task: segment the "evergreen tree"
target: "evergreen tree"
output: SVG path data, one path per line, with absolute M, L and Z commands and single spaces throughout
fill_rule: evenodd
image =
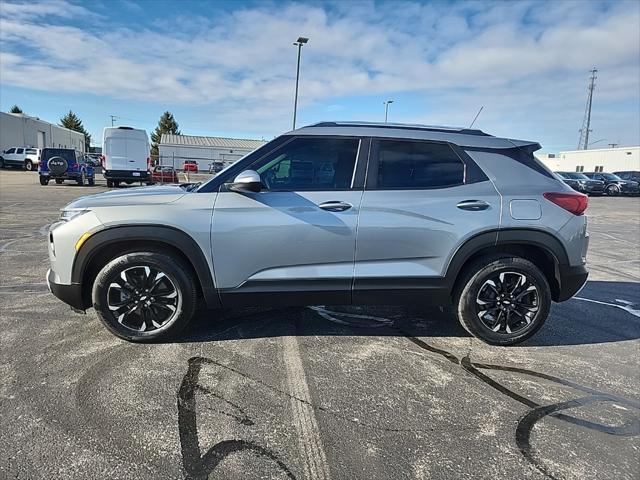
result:
M 11 113 L 21 114 L 24 113 L 21 108 L 17 105 L 13 105 L 13 107 L 11 107 L 10 112 Z
M 60 119 L 60 124 L 61 126 L 69 129 L 83 134 L 85 138 L 85 151 L 88 152 L 90 147 L 91 136 L 85 129 L 82 122 L 76 114 L 70 110 L 69 112 Z
M 151 142 L 152 140 L 151 155 L 158 156 L 158 143 L 160 142 L 162 134 L 173 134 L 180 135 L 179 126 L 171 112 L 167 111 L 162 114 L 159 120 L 158 125 L 155 130 L 151 134 Z

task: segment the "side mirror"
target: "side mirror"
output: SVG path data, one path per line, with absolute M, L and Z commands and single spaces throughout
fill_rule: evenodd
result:
M 229 189 L 233 191 L 240 192 L 260 192 L 263 186 L 261 180 L 260 175 L 256 171 L 252 170 L 245 170 L 235 177 L 234 181 L 229 185 Z

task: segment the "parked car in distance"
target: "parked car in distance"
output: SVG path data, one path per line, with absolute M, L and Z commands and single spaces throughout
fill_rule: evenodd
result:
M 101 167 L 102 165 L 102 157 L 100 154 L 90 153 L 91 154 L 86 154 L 86 161 L 94 167 Z
M 613 172 L 614 175 L 616 175 L 623 180 L 628 181 L 632 181 L 638 183 L 639 187 L 637 192 L 635 193 L 640 194 L 640 171 L 620 171 L 618 172 Z
M 41 154 L 41 161 L 38 169 L 40 185 L 48 185 L 49 181 L 53 179 L 56 184 L 61 184 L 66 180 L 75 180 L 80 187 L 84 185 L 93 186 L 95 183 L 95 174 L 94 167 L 86 162 L 85 155 L 72 149 L 52 148 L 44 148 Z
M 575 190 L 590 195 L 600 195 L 604 193 L 604 182 L 599 180 L 593 180 L 579 172 L 555 172 L 562 180 L 565 183 Z
M 155 166 L 152 172 L 152 176 L 151 178 L 154 183 L 179 183 L 178 175 L 175 169 L 171 166 Z
M 9 167 L 20 167 L 25 169 L 28 171 L 36 171 L 40 161 L 41 149 L 30 147 L 14 147 L 3 151 L 0 155 L 0 168 Z
M 150 182 L 149 162 L 150 154 L 150 147 L 146 131 L 125 126 L 106 127 L 103 132 L 103 144 L 102 148 L 103 166 L 103 175 L 107 182 L 107 187 L 118 187 L 121 182 L 129 184 L 136 182 Z
M 113 192 L 83 197 L 66 206 L 50 231 L 48 284 L 52 293 L 79 311 L 94 306 L 101 321 L 113 334 L 130 341 L 153 341 L 175 335 L 189 323 L 200 301 L 211 308 L 269 305 L 419 304 L 452 305 L 459 322 L 472 334 L 491 344 L 510 345 L 523 341 L 542 327 L 552 303 L 569 299 L 587 282 L 586 256 L 589 241 L 584 213 L 589 197 L 571 189 L 534 157 L 539 143 L 491 136 L 477 129 L 343 122 L 325 122 L 292 131 L 265 144 L 205 183 L 157 186 L 130 192 Z
M 614 174 L 605 172 L 583 172 L 587 177 L 594 180 L 599 180 L 604 182 L 604 190 L 606 194 L 612 196 L 637 194 L 639 186 L 638 182 L 624 180 Z
M 222 162 L 213 162 L 209 164 L 209 166 L 208 173 L 212 174 L 216 174 L 223 170 L 224 168 L 224 163 Z
M 197 161 L 193 160 L 185 160 L 183 164 L 183 171 L 186 172 L 192 172 L 197 173 L 198 171 L 198 166 Z

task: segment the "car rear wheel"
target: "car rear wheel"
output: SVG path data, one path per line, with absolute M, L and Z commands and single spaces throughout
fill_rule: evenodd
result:
M 43 176 L 40 176 L 39 178 L 40 184 L 44 186 L 48 185 L 49 181 L 49 179 Z
M 86 183 L 87 175 L 86 177 L 86 172 L 83 170 L 77 180 L 77 184 L 80 186 L 84 186 Z
M 93 176 L 88 178 L 87 182 L 89 186 L 94 186 L 95 184 L 95 177 Z
M 33 164 L 31 160 L 26 160 L 25 163 L 25 169 L 28 171 L 33 171 Z
M 174 336 L 186 326 L 193 316 L 197 305 L 197 290 L 193 275 L 180 261 L 163 253 L 155 252 L 131 252 L 123 255 L 111 261 L 99 272 L 94 283 L 92 293 L 93 305 L 100 319 L 111 332 L 123 339 L 135 342 L 150 342 Z
M 513 345 L 521 342 L 535 334 L 543 325 L 549 313 L 551 301 L 550 288 L 545 276 L 533 263 L 520 257 L 494 255 L 481 258 L 468 267 L 461 277 L 454 300 L 454 305 L 458 319 L 463 327 L 471 334 L 491 345 Z
M 4 159 L 0 157 L 0 168 L 4 168 L 5 166 Z

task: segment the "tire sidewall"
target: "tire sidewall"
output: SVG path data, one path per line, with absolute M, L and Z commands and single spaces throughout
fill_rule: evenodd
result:
M 183 329 L 188 323 L 195 312 L 196 304 L 196 287 L 193 279 L 183 265 L 168 255 L 154 252 L 135 252 L 121 255 L 104 266 L 95 279 L 92 290 L 92 302 L 98 316 L 103 323 L 113 334 L 128 341 L 141 342 L 153 342 L 173 336 Z M 159 330 L 154 330 L 150 332 L 137 332 L 118 323 L 108 308 L 107 300 L 108 286 L 123 270 L 137 266 L 147 266 L 159 269 L 171 280 L 179 293 L 176 314 L 168 325 Z
M 530 261 L 517 257 L 506 257 L 493 260 L 483 266 L 477 264 L 474 272 L 466 282 L 457 298 L 456 312 L 462 326 L 470 333 L 487 343 L 495 345 L 512 345 L 522 342 L 536 333 L 543 325 L 550 311 L 551 295 L 549 284 L 543 273 Z M 515 272 L 524 274 L 534 283 L 538 291 L 539 299 L 538 311 L 530 325 L 512 334 L 494 332 L 484 325 L 477 315 L 476 310 L 476 298 L 485 281 L 502 272 Z

